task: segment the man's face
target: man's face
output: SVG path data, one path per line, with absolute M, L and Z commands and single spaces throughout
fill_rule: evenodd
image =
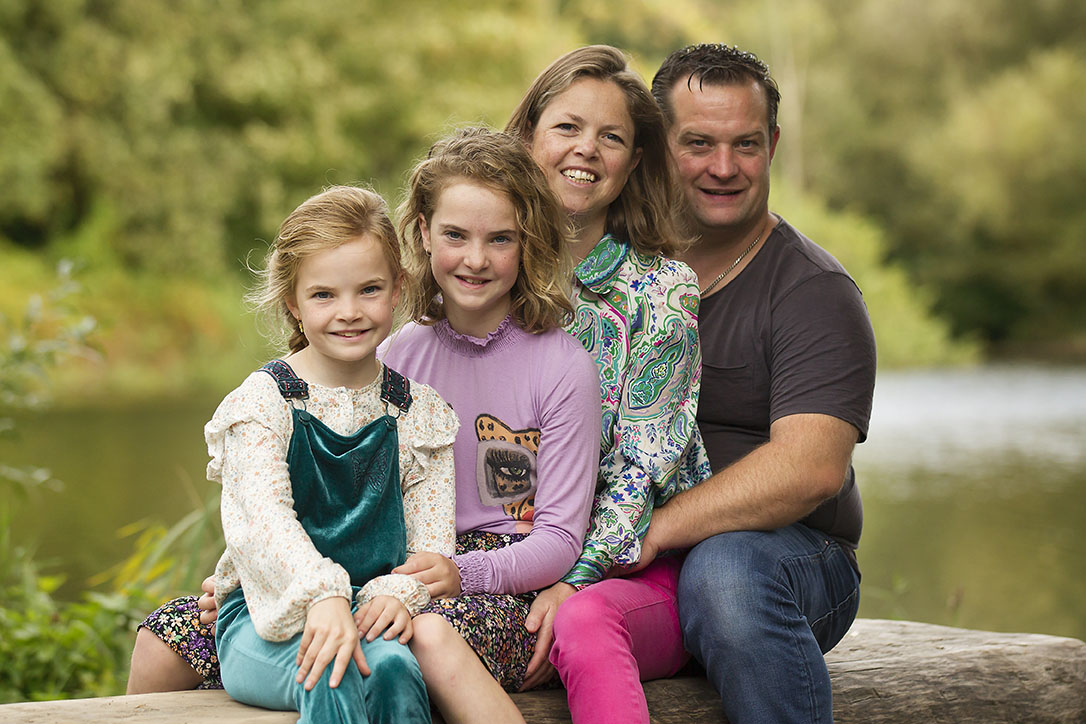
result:
M 746 233 L 768 213 L 769 177 L 770 165 L 779 135 L 779 127 L 770 132 L 767 126 L 767 104 L 763 89 L 755 83 L 699 86 L 696 80 L 688 86 L 684 79 L 670 90 L 674 121 L 668 133 L 670 151 L 677 165 L 681 186 L 701 233 L 726 232 Z

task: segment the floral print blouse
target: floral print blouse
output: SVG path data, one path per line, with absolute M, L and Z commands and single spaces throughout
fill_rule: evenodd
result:
M 241 584 L 257 633 L 267 641 L 283 641 L 302 631 L 310 605 L 335 595 L 351 599 L 352 591 L 347 571 L 330 559 L 321 556 L 296 518 L 286 455 L 294 427 L 289 403 L 283 399 L 272 376 L 257 370 L 223 400 L 204 430 L 211 460 L 207 469 L 208 479 L 223 484 L 221 511 L 227 547 L 216 568 L 215 592 L 219 603 Z M 397 419 L 400 468 L 408 553 L 428 550 L 450 557 L 455 551 L 455 490 L 452 444 L 459 426 L 458 417 L 429 386 L 411 382 L 412 406 Z M 380 399 L 381 371 L 372 384 L 360 389 L 330 388 L 310 383 L 306 409 L 338 434 L 349 435 L 386 413 L 386 403 Z M 393 573 L 370 580 L 357 595 L 361 604 L 380 594 L 398 598 L 414 616 L 430 602 L 425 586 L 409 576 Z
M 653 507 L 710 476 L 711 471 L 696 421 L 701 365 L 697 326 L 699 295 L 696 273 L 680 261 L 638 253 L 630 244 L 607 234 L 575 269 L 574 301 L 575 316 L 565 329 L 576 337 L 596 362 L 600 373 L 602 412 L 601 460 L 590 525 L 581 556 L 563 580 L 579 587 L 598 581 L 613 565 L 632 565 L 640 559 L 641 542 L 648 527 Z

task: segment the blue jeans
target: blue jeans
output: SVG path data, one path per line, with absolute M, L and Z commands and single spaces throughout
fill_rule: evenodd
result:
M 269 709 L 300 712 L 299 724 L 430 724 L 430 708 L 418 663 L 408 647 L 397 640 L 387 641 L 379 637 L 370 643 L 362 639 L 361 645 L 372 674 L 364 678 L 352 660 L 339 684 L 334 690 L 328 684 L 333 666 L 329 663 L 316 685 L 309 691 L 294 680 L 298 670 L 296 659 L 302 633 L 282 642 L 265 641 L 257 634 L 239 588 L 226 599 L 218 617 L 216 640 L 224 687 L 229 695 L 240 702 Z
M 800 523 L 770 532 L 729 532 L 706 539 L 691 550 L 681 572 L 678 592 L 680 621 L 686 649 L 705 667 L 709 679 L 721 696 L 725 713 L 732 724 L 775 722 L 833 722 L 832 691 L 823 653 L 831 649 L 845 634 L 855 618 L 859 601 L 859 578 L 843 548 L 832 539 Z

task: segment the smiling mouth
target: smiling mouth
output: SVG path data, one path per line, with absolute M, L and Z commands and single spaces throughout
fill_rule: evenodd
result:
M 708 189 L 702 189 L 702 192 L 708 195 L 715 196 L 732 196 L 737 195 L 742 191 L 738 190 L 730 190 Z
M 366 334 L 370 330 L 362 330 L 358 331 L 352 330 L 350 331 L 345 331 L 333 332 L 332 334 L 339 337 L 349 339 L 357 338 Z
M 480 287 L 491 281 L 487 279 L 473 278 L 460 276 L 455 277 L 460 281 L 471 286 Z
M 594 183 L 598 178 L 596 174 L 582 169 L 566 169 L 561 172 L 563 176 L 577 183 Z

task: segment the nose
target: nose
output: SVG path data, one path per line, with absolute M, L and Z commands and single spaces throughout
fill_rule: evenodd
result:
M 709 174 L 717 178 L 725 179 L 730 178 L 737 173 L 737 165 L 735 162 L 733 151 L 730 147 L 725 146 L 716 149 L 711 156 L 710 163 L 707 170 Z
M 360 319 L 363 315 L 363 309 L 362 300 L 355 295 L 349 295 L 337 307 L 337 316 L 342 321 L 354 321 Z
M 482 269 L 486 266 L 488 261 L 485 247 L 483 242 L 477 241 L 468 244 L 465 250 L 464 262 L 471 270 L 478 270 Z
M 598 148 L 597 138 L 591 134 L 587 133 L 582 133 L 576 139 L 574 148 L 575 152 L 590 159 L 596 155 Z

